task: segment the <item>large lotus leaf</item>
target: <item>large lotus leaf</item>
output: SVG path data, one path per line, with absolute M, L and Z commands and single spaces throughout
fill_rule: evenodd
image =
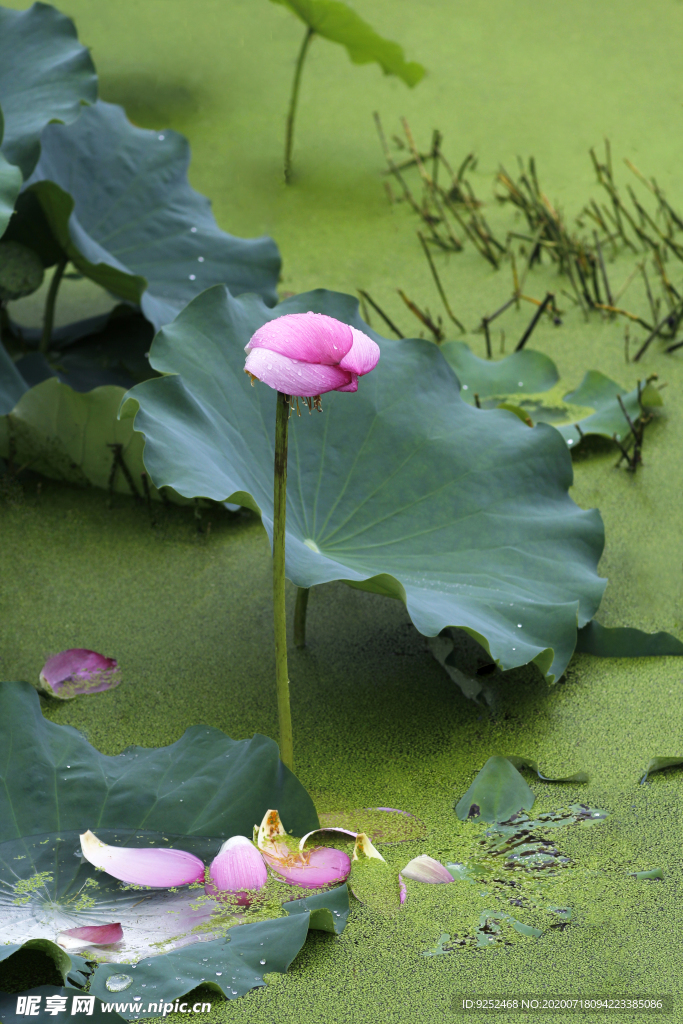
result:
M 376 371 L 361 380 L 358 394 L 325 394 L 323 414 L 291 418 L 287 526 L 287 576 L 302 588 L 334 580 L 403 600 L 418 630 L 433 637 L 448 625 L 466 629 L 505 669 L 533 661 L 553 679 L 562 673 L 575 647 L 577 627 L 592 618 L 606 584 L 595 573 L 603 544 L 603 526 L 597 511 L 581 511 L 569 497 L 572 464 L 559 433 L 543 424 L 532 430 L 505 411 L 480 412 L 461 401 L 454 376 L 437 347 L 423 340 L 388 341 L 371 332 L 360 318 L 355 299 L 322 290 L 291 298 L 270 311 L 256 295 L 234 298 L 223 288 L 212 288 L 196 299 L 154 341 L 149 360 L 164 376 L 134 387 L 123 415 L 137 414 L 136 427 L 146 435 L 145 463 L 157 485 L 168 484 L 182 494 L 238 502 L 261 513 L 266 530 L 271 534 L 275 392 L 261 384 L 252 387 L 244 369 L 244 346 L 258 326 L 281 315 L 309 310 L 325 313 L 372 333 L 383 351 Z
M 0 7 L 0 107 L 4 116 L 4 135 L 2 149 L 7 160 L 20 168 L 25 179 L 33 172 L 40 153 L 40 132 L 51 121 L 70 123 L 78 117 L 83 103 L 94 103 L 97 96 L 97 77 L 88 49 L 79 43 L 75 27 L 72 21 L 53 7 L 42 3 L 35 3 L 26 11 L 17 11 Z
M 462 820 L 483 820 L 490 823 L 506 821 L 522 810 L 530 810 L 535 800 L 534 794 L 510 759 L 502 756 L 494 756 L 489 758 L 468 789 L 455 806 L 457 816 Z
M 257 734 L 251 740 L 233 741 L 218 729 L 205 726 L 191 726 L 175 744 L 158 749 L 133 747 L 116 756 L 101 755 L 75 728 L 53 724 L 42 715 L 36 689 L 26 683 L 0 683 L 0 781 L 0 841 L 68 829 L 139 828 L 182 834 L 225 838 L 237 834 L 249 834 L 268 808 L 277 808 L 288 828 L 300 836 L 319 826 L 313 802 L 295 776 L 280 762 L 276 742 Z
M 2 237 L 10 220 L 22 183 L 22 177 L 20 169 L 9 163 L 0 151 L 0 237 Z M 0 124 L 0 140 L 1 136 L 1 122 Z
M 403 49 L 397 44 L 381 37 L 358 15 L 348 6 L 339 0 L 272 0 L 288 8 L 310 28 L 323 37 L 344 46 L 353 62 L 357 64 L 377 62 L 386 74 L 396 75 L 411 87 L 417 84 L 425 74 L 425 68 L 418 63 L 405 61 Z
M 481 398 L 512 398 L 518 394 L 540 393 L 550 389 L 558 382 L 559 374 L 553 361 L 543 353 L 529 349 L 520 350 L 498 360 L 490 360 L 477 357 L 465 342 L 447 341 L 440 346 L 442 353 L 460 381 L 464 400 L 470 404 L 475 404 L 475 393 Z
M 220 282 L 228 285 L 235 295 L 246 291 L 259 292 L 267 302 L 274 303 L 281 261 L 276 244 L 268 237 L 246 240 L 233 237 L 218 228 L 208 200 L 192 189 L 186 176 L 190 157 L 188 140 L 174 131 L 147 131 L 133 126 L 119 106 L 98 102 L 70 126 L 48 125 L 42 133 L 40 159 L 27 185 L 38 199 L 55 239 L 80 272 L 127 301 L 140 304 L 145 315 L 156 328 L 170 321 L 187 302 L 210 285 Z
M 133 423 L 118 420 L 117 414 L 125 389 L 111 385 L 99 387 L 86 393 L 77 392 L 53 375 L 27 390 L 23 380 L 2 350 L 0 354 L 0 410 L 12 414 L 0 417 L 0 457 L 8 457 L 12 446 L 16 462 L 50 478 L 91 485 L 130 495 L 130 482 L 119 464 L 122 459 L 140 496 L 143 492 L 143 439 L 133 431 Z M 112 480 L 112 469 L 117 445 L 121 445 L 117 468 Z M 150 484 L 150 495 L 157 501 L 160 497 L 157 488 Z M 44 358 L 36 353 L 22 361 L 38 360 L 44 363 Z M 167 494 L 171 500 L 178 501 L 178 496 Z M 8 404 L 18 397 L 16 404 Z M 3 367 L 3 361 L 11 364 Z
M 306 912 L 263 922 L 234 926 L 227 937 L 191 945 L 163 955 L 143 960 L 123 976 L 121 964 L 102 964 L 95 971 L 88 990 L 102 1000 L 121 1000 L 116 1008 L 121 1015 L 129 1019 L 162 1016 L 163 1003 L 172 1003 L 201 984 L 205 984 L 229 999 L 235 999 L 255 988 L 266 986 L 262 976 L 267 973 L 285 973 L 305 941 L 308 931 L 310 914 Z M 122 992 L 118 987 L 122 982 L 110 982 L 112 975 L 120 979 L 126 975 L 132 979 L 132 985 Z M 141 1001 L 134 1006 L 133 999 Z
M 39 1001 L 31 1011 L 30 1019 L 33 1024 L 50 1024 L 61 1017 L 61 1013 L 87 1017 L 89 1024 L 103 1024 L 124 1020 L 114 1009 L 104 1010 L 100 999 L 94 999 L 91 1009 L 89 1003 L 82 1009 L 78 1009 L 78 1004 L 74 1004 L 74 999 L 82 999 L 83 993 L 75 988 L 64 988 L 46 985 L 30 989 L 22 993 L 23 997 L 38 997 Z M 17 996 L 0 992 L 0 1021 L 9 1022 L 17 1021 Z M 64 1007 L 64 1011 L 58 1011 L 60 1006 Z M 48 1004 L 48 998 L 53 1001 Z M 67 1002 L 53 1000 L 60 999 Z M 56 1015 L 54 1007 L 58 1010 Z
M 4 347 L 0 341 L 0 417 L 3 417 L 14 408 L 22 396 L 27 390 L 28 386 Z M 0 449 L 2 449 L 2 442 L 3 430 L 0 419 Z

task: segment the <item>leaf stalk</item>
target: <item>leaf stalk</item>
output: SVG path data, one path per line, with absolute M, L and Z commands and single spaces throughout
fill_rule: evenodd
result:
M 284 175 L 285 183 L 289 184 L 291 179 L 292 155 L 295 119 L 302 72 L 309 45 L 315 33 L 314 29 L 309 27 L 304 38 L 297 60 L 287 117 L 284 164 Z

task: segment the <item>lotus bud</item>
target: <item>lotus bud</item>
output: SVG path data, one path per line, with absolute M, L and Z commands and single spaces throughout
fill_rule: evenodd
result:
M 204 881 L 204 864 L 199 858 L 185 851 L 166 848 L 135 848 L 110 846 L 100 841 L 90 830 L 80 836 L 83 856 L 93 865 L 120 881 L 145 887 L 168 888 Z
M 121 680 L 117 670 L 117 661 L 87 649 L 68 649 L 48 659 L 40 674 L 37 689 L 46 695 L 63 700 L 103 691 L 117 686 Z
M 402 870 L 401 874 L 406 878 L 416 881 L 435 884 L 443 884 L 455 881 L 453 876 L 440 862 L 427 855 L 419 855 L 411 860 Z
M 370 337 L 359 330 L 323 314 L 308 312 L 300 314 L 290 314 L 274 318 L 257 330 L 246 347 L 247 356 L 245 372 L 276 390 L 289 395 L 307 398 L 315 398 L 332 390 L 355 392 L 358 387 L 358 378 L 374 369 L 380 357 L 379 347 Z
M 238 834 L 227 840 L 222 846 L 218 854 L 211 864 L 209 871 L 210 880 L 205 886 L 206 894 L 220 897 L 221 892 L 237 895 L 236 906 L 250 906 L 254 894 L 267 884 L 267 871 L 262 855 L 249 839 Z
M 99 926 L 84 926 L 71 929 L 61 932 L 57 938 L 57 943 L 69 952 L 92 945 L 110 945 L 120 941 L 123 937 L 123 930 L 120 923 L 112 923 Z

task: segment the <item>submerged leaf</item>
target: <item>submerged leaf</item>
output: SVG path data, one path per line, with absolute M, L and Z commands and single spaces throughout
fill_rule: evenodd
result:
M 531 759 L 514 755 L 508 755 L 507 758 L 516 769 L 528 768 L 535 772 L 540 780 L 547 782 L 570 783 L 585 783 L 589 781 L 588 773 L 580 771 L 569 776 L 563 777 L 549 777 L 543 774 L 539 768 L 537 762 Z
M 630 627 L 606 627 L 593 620 L 578 631 L 576 651 L 600 657 L 609 657 L 614 658 L 627 657 L 683 656 L 683 642 L 663 631 L 652 634 Z
M 536 798 L 509 758 L 500 756 L 494 756 L 489 758 L 467 791 L 455 805 L 456 815 L 462 820 L 482 820 L 488 822 L 506 822 L 521 810 L 530 810 Z
M 531 430 L 502 411 L 483 415 L 460 400 L 454 379 L 436 345 L 420 340 L 389 342 L 374 333 L 383 355 L 356 395 L 333 393 L 325 397 L 323 414 L 290 421 L 286 575 L 301 588 L 341 578 L 350 585 L 403 600 L 418 630 L 431 637 L 449 625 L 464 629 L 506 669 L 534 661 L 551 681 L 563 672 L 575 647 L 577 626 L 592 618 L 606 584 L 595 571 L 603 543 L 603 526 L 597 511 L 581 511 L 568 496 L 572 475 L 570 458 L 557 432 L 543 425 Z M 315 310 L 372 333 L 359 317 L 357 301 L 325 290 L 297 296 L 270 310 L 256 297 L 233 298 L 224 288 L 213 288 L 194 300 L 154 341 L 149 359 L 163 376 L 136 386 L 122 411 L 145 436 L 145 462 L 157 486 L 168 484 L 183 494 L 238 502 L 260 513 L 269 535 L 272 530 L 272 473 L 275 397 L 270 388 L 253 388 L 243 371 L 244 347 L 260 324 L 283 314 Z
M 639 871 L 632 873 L 636 880 L 664 880 L 664 871 L 660 868 L 653 869 Z
M 311 29 L 326 39 L 344 45 L 353 63 L 360 64 L 377 62 L 385 73 L 395 75 L 411 87 L 417 84 L 425 74 L 425 68 L 418 63 L 405 61 L 403 49 L 399 45 L 381 37 L 358 15 L 345 3 L 340 0 L 271 0 L 288 8 Z

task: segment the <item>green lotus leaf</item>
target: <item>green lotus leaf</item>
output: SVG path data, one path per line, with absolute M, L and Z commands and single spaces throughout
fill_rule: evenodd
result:
M 593 434 L 611 438 L 616 435 L 617 440 L 625 440 L 630 434 L 630 427 L 616 396 L 621 396 L 622 402 L 631 420 L 635 422 L 641 414 L 638 398 L 638 386 L 628 394 L 619 384 L 597 371 L 588 371 L 577 389 L 563 396 L 566 402 L 593 408 L 594 412 L 573 424 L 554 424 L 570 446 L 580 442 L 582 434 Z M 663 402 L 659 390 L 643 381 L 641 387 L 641 399 L 643 406 L 651 408 L 662 406 Z
M 0 237 L 2 237 L 11 218 L 22 183 L 22 177 L 20 169 L 9 163 L 0 151 Z M 1 119 L 0 122 L 0 139 L 2 138 L 1 131 Z
M 468 789 L 455 806 L 457 816 L 462 820 L 485 821 L 490 823 L 507 821 L 521 810 L 530 810 L 535 800 L 534 794 L 509 758 L 500 756 L 494 756 L 489 758 Z
M 642 784 L 646 781 L 650 774 L 672 767 L 678 767 L 683 766 L 683 757 L 679 756 L 671 757 L 655 757 L 650 759 L 648 763 L 641 781 Z
M 73 125 L 48 125 L 41 137 L 41 157 L 27 185 L 27 191 L 37 199 L 52 236 L 80 273 L 125 300 L 140 305 L 146 318 L 157 327 L 170 321 L 187 302 L 209 286 L 221 282 L 237 294 L 247 291 L 260 293 L 268 303 L 274 303 L 281 262 L 276 244 L 268 237 L 246 240 L 226 234 L 217 225 L 208 200 L 192 189 L 186 176 L 190 157 L 188 140 L 174 131 L 147 131 L 133 126 L 119 106 L 100 102 L 85 110 Z M 8 237 L 28 243 L 37 232 L 35 207 L 28 200 L 20 206 Z
M 157 998 L 169 1003 L 185 995 L 201 984 L 205 984 L 229 999 L 235 999 L 258 987 L 265 987 L 264 973 L 285 973 L 305 941 L 309 926 L 309 911 L 285 917 L 257 923 L 236 926 L 230 929 L 229 937 L 193 944 L 163 955 L 141 960 L 129 973 L 123 966 L 123 972 L 134 978 L 133 986 L 118 993 L 120 1015 L 130 1019 L 162 1016 L 160 1009 L 148 1010 L 147 1006 Z M 107 963 L 96 968 L 90 983 L 89 991 L 103 1001 L 112 1001 L 117 998 L 107 986 L 108 979 L 122 973 L 122 965 Z M 133 994 L 142 999 L 142 1009 L 130 1009 Z
M 55 1021 L 56 1016 L 54 1012 L 49 1009 L 46 1000 L 50 997 L 66 997 L 67 1001 L 64 1014 L 71 1013 L 73 1005 L 73 997 L 80 997 L 84 994 L 76 988 L 67 987 L 63 988 L 45 985 L 33 988 L 23 992 L 24 996 L 38 996 L 40 1000 L 36 1013 L 31 1015 L 29 1019 L 35 1024 L 48 1024 Z M 123 1017 L 113 1009 L 104 1011 L 100 999 L 95 999 L 91 1012 L 82 1011 L 84 1017 L 94 1024 L 105 1024 L 112 1021 L 123 1021 Z M 9 1021 L 16 1018 L 17 996 L 0 992 L 0 1020 Z
M 280 762 L 276 742 L 257 734 L 251 740 L 234 741 L 214 727 L 191 726 L 175 744 L 157 749 L 133 747 L 116 756 L 102 755 L 74 728 L 55 724 L 43 717 L 37 692 L 27 683 L 0 683 L 0 719 L 3 735 L 0 750 L 0 841 L 69 829 L 122 828 L 164 830 L 183 835 L 225 838 L 237 834 L 250 834 L 255 822 L 259 822 L 268 808 L 277 808 L 288 827 L 298 836 L 319 827 L 313 801 L 292 773 Z
M 8 162 L 20 168 L 24 178 L 29 178 L 40 155 L 40 134 L 46 124 L 56 121 L 68 124 L 78 118 L 84 103 L 94 103 L 97 96 L 97 77 L 88 49 L 79 43 L 73 21 L 45 3 L 35 3 L 28 10 L 18 11 L 0 7 L 0 106 L 4 119 L 3 153 Z
M 326 892 L 313 894 L 304 898 L 282 904 L 283 909 L 290 915 L 310 912 L 309 929 L 320 930 L 335 934 L 341 934 L 346 924 L 350 910 L 347 885 L 345 884 Z
M 411 87 L 417 84 L 425 75 L 425 68 L 417 62 L 405 62 L 403 49 L 397 44 L 381 37 L 358 15 L 348 6 L 338 0 L 271 0 L 288 8 L 307 26 L 321 36 L 345 47 L 353 63 L 360 64 L 377 62 L 384 72 L 398 77 Z
M 516 395 L 536 394 L 553 388 L 559 379 L 559 374 L 553 361 L 543 353 L 528 349 L 513 353 L 499 360 L 490 360 L 477 357 L 463 341 L 447 341 L 440 346 L 442 353 L 460 381 L 463 399 L 470 404 L 475 404 L 475 393 L 480 399 L 489 398 L 511 399 Z
M 187 497 L 202 496 L 239 503 L 258 511 L 271 535 L 275 392 L 263 385 L 252 387 L 244 369 L 244 347 L 257 327 L 277 316 L 309 310 L 326 313 L 373 335 L 383 351 L 377 370 L 362 379 L 358 394 L 325 394 L 323 414 L 291 418 L 287 526 L 287 576 L 301 588 L 334 580 L 403 600 L 418 630 L 432 637 L 448 625 L 466 629 L 504 669 L 534 661 L 551 680 L 561 675 L 574 649 L 577 627 L 592 618 L 606 584 L 595 573 L 604 540 L 599 513 L 580 510 L 567 495 L 573 477 L 569 456 L 559 434 L 544 424 L 532 430 L 504 411 L 481 412 L 462 402 L 453 376 L 436 345 L 421 340 L 388 341 L 373 333 L 360 319 L 356 299 L 322 290 L 291 298 L 270 311 L 257 296 L 234 297 L 218 286 L 198 297 L 153 341 L 151 365 L 165 375 L 134 387 L 121 415 L 137 415 L 135 425 L 146 436 L 145 463 L 157 486 L 168 485 Z
M 593 620 L 578 632 L 576 651 L 591 654 L 598 657 L 626 657 L 683 656 L 683 642 L 666 632 L 662 631 L 652 634 L 630 627 L 605 627 Z
M 12 444 L 16 462 L 50 478 L 91 485 L 131 495 L 130 481 L 119 464 L 112 480 L 115 446 L 120 445 L 120 455 L 139 495 L 143 493 L 142 475 L 144 468 L 142 458 L 143 442 L 130 421 L 119 421 L 117 414 L 125 389 L 111 385 L 97 387 L 86 393 L 77 392 L 53 376 L 27 390 L 25 382 L 0 345 L 0 412 L 11 412 L 11 417 L 0 416 L 0 457 L 8 458 Z M 150 484 L 150 494 L 156 500 L 160 499 L 157 489 Z M 44 358 L 36 354 L 26 359 Z
M 44 274 L 42 262 L 34 250 L 17 242 L 8 241 L 0 243 L 0 303 L 18 299 L 30 294 L 37 290 L 42 283 Z
M 514 755 L 508 755 L 507 758 L 514 767 L 519 770 L 525 768 L 527 768 L 535 772 L 539 779 L 546 782 L 571 783 L 585 783 L 589 781 L 588 773 L 580 771 L 569 776 L 561 777 L 549 777 L 543 774 L 535 760 L 525 757 Z
M 4 347 L 0 341 L 0 455 L 9 456 L 8 446 L 7 425 L 2 418 L 14 408 L 29 387 Z

